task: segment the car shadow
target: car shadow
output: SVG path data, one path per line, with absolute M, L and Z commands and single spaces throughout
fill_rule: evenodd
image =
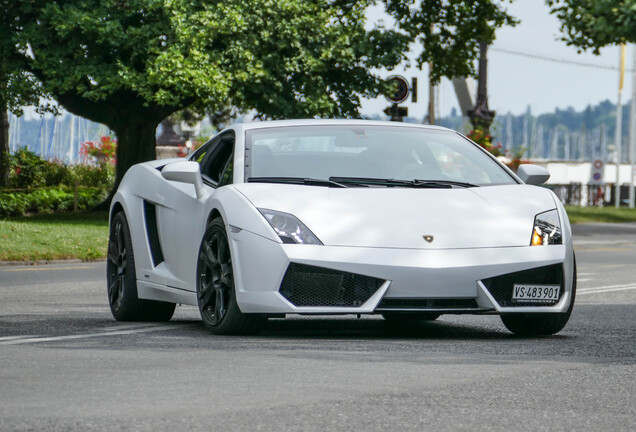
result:
M 512 340 L 568 339 L 572 336 L 557 335 L 549 336 L 516 336 L 497 324 L 500 322 L 494 318 L 492 325 L 480 325 L 466 324 L 441 320 L 431 321 L 413 321 L 405 323 L 396 323 L 377 318 L 364 318 L 303 317 L 299 318 L 269 319 L 266 325 L 257 333 L 241 336 L 216 336 L 202 325 L 193 327 L 193 321 L 171 321 L 171 323 L 189 325 L 188 333 L 216 338 L 275 340 L 331 340 L 336 339 L 343 340 L 440 340 L 455 341 L 462 340 L 473 341 Z

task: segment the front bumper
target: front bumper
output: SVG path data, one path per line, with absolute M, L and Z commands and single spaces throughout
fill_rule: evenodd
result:
M 388 310 L 386 306 L 378 307 L 383 300 L 393 299 L 428 300 L 441 299 L 440 302 L 420 302 L 417 307 L 399 310 L 430 311 L 445 313 L 482 313 L 565 312 L 570 304 L 573 276 L 573 253 L 571 244 L 548 246 L 433 250 L 345 247 L 280 244 L 247 231 L 230 234 L 238 305 L 243 313 L 342 314 L 376 313 Z M 364 303 L 354 306 L 296 306 L 279 292 L 290 262 L 362 275 L 383 280 L 378 289 Z M 554 306 L 504 306 L 497 302 L 484 284 L 484 280 L 502 275 L 557 264 L 562 265 L 563 274 L 562 295 Z M 439 307 L 439 304 L 452 304 L 454 298 L 459 306 L 469 299 L 477 307 Z

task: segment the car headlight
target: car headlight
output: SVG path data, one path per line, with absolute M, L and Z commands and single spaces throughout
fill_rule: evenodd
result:
M 541 213 L 535 216 L 534 225 L 530 245 L 533 246 L 545 245 L 562 244 L 562 235 L 558 211 L 556 209 Z
M 267 209 L 258 209 L 266 219 L 274 230 L 278 235 L 283 243 L 290 244 L 305 244 L 322 245 L 322 243 L 301 221 L 291 214 Z

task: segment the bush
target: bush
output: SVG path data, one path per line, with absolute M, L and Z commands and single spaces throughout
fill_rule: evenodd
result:
M 73 188 L 65 187 L 59 187 L 57 188 L 48 188 L 26 191 L 18 191 L 4 192 L 0 191 L 0 218 L 21 215 L 29 213 L 61 211 L 72 211 L 74 207 L 75 193 Z M 87 210 L 91 209 L 103 201 L 108 196 L 109 188 L 96 188 L 78 188 L 78 210 Z
M 69 167 L 69 175 L 64 179 L 63 183 L 70 186 L 74 185 L 76 181 L 80 186 L 103 188 L 109 188 L 114 185 L 115 173 L 115 169 L 113 165 L 106 163 L 98 166 L 82 165 L 76 165 Z
M 18 188 L 40 187 L 45 185 L 45 173 L 48 162 L 44 160 L 36 154 L 24 147 L 17 150 L 14 154 L 10 155 L 10 159 L 11 173 L 9 179 L 9 187 Z
M 76 182 L 80 186 L 102 188 L 109 188 L 114 184 L 115 172 L 114 166 L 109 163 L 103 163 L 96 166 L 90 165 L 67 165 L 58 161 L 48 162 L 25 147 L 17 150 L 14 154 L 10 155 L 11 173 L 9 180 L 8 188 L 19 189 L 30 189 L 57 186 L 75 186 Z

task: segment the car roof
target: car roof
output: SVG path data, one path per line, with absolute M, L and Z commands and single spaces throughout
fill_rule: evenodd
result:
M 356 119 L 352 120 L 348 119 L 296 119 L 292 120 L 283 120 L 261 121 L 256 121 L 244 123 L 234 123 L 225 130 L 234 130 L 238 133 L 244 132 L 248 130 L 269 128 L 295 126 L 322 126 L 326 125 L 337 126 L 374 126 L 397 127 L 405 127 L 456 132 L 444 127 L 432 125 L 425 125 L 414 123 L 408 123 L 384 121 L 364 120 Z

